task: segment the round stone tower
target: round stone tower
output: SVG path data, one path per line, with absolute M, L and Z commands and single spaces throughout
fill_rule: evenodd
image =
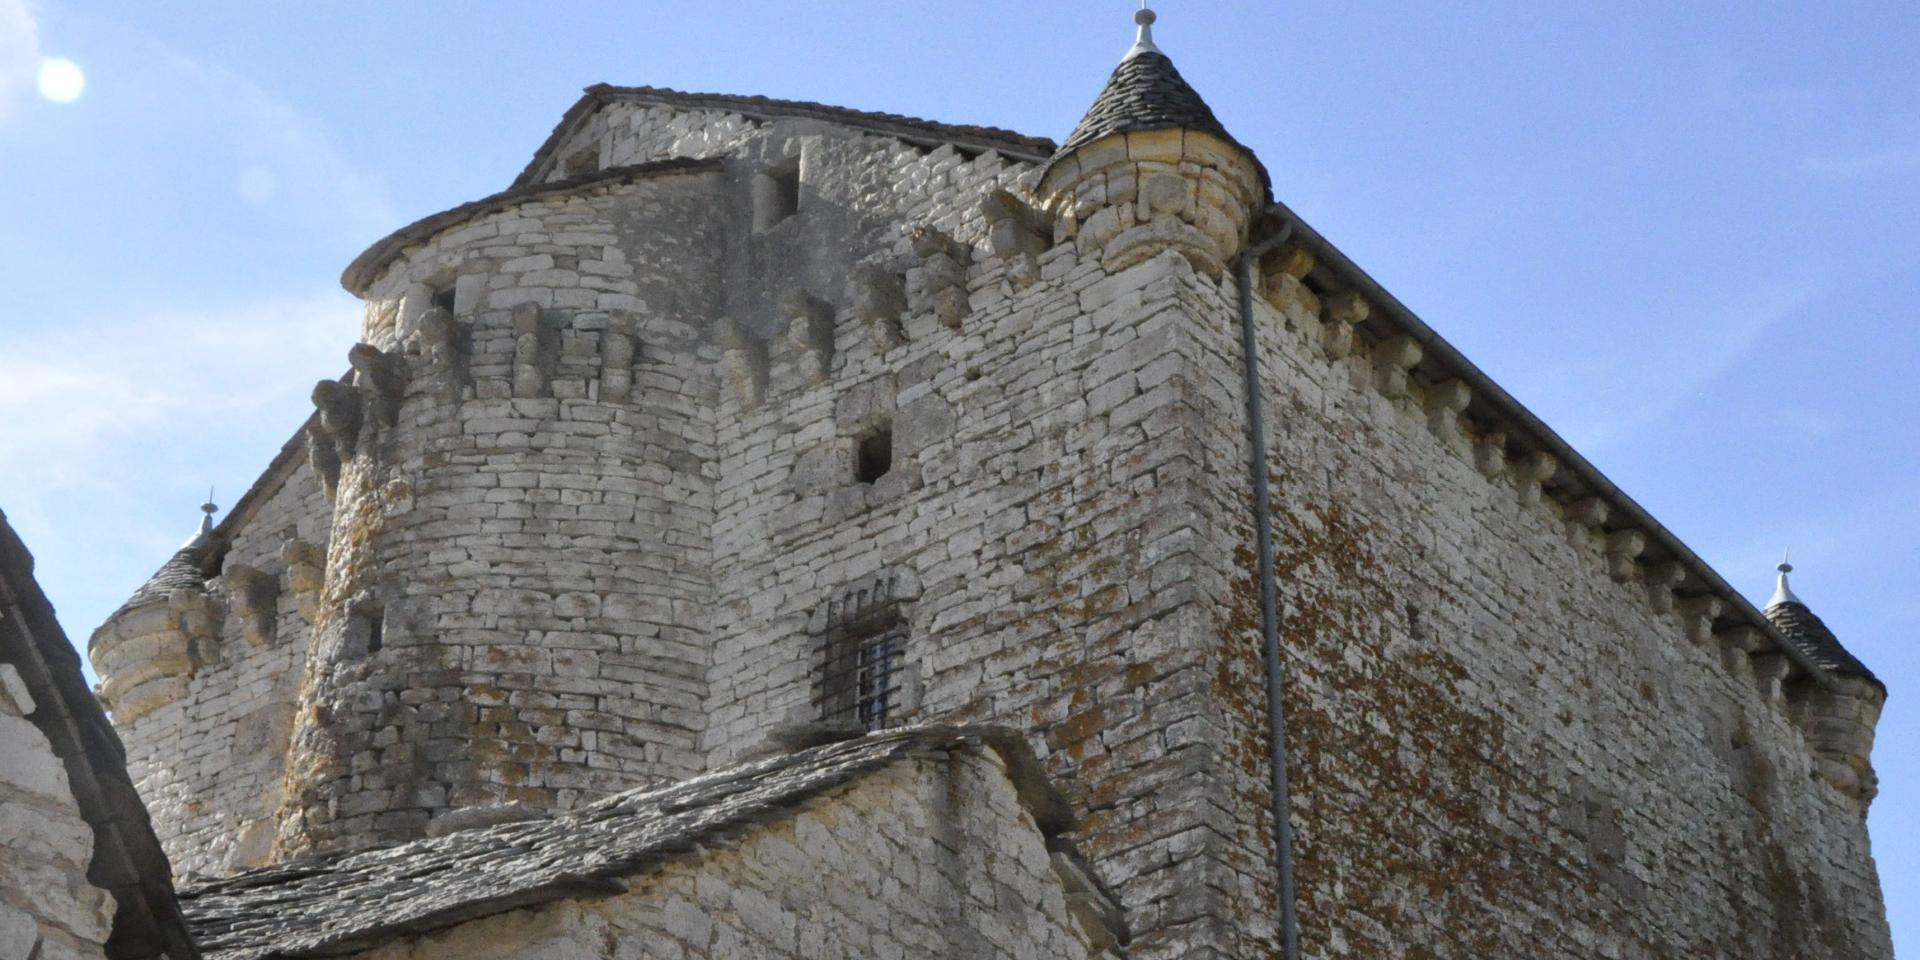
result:
M 718 165 L 668 160 L 559 184 L 528 186 L 424 220 L 377 244 L 348 269 L 346 284 L 369 301 L 363 339 L 350 353 L 351 375 L 316 385 L 308 452 L 333 504 L 333 527 L 288 762 L 278 857 L 418 837 L 433 819 L 465 808 L 463 819 L 569 808 L 596 796 L 698 772 L 699 704 L 705 692 L 708 527 L 712 524 L 711 338 L 688 319 L 711 316 L 711 265 L 719 260 Z
M 1266 204 L 1270 190 L 1266 173 L 1252 153 L 1233 139 L 1152 39 L 1153 11 L 1138 11 L 1139 35 L 1095 102 L 1047 166 L 1035 193 L 1041 205 L 1054 216 L 1057 238 L 1074 240 L 1083 255 L 1095 257 L 1110 271 L 1125 269 L 1167 250 L 1179 251 L 1201 272 L 1217 277 L 1243 246 L 1252 219 Z

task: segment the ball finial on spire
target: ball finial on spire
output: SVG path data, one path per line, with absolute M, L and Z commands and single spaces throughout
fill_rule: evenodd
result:
M 1122 60 L 1130 59 L 1144 53 L 1160 53 L 1152 38 L 1152 25 L 1157 21 L 1157 14 L 1147 6 L 1146 0 L 1142 0 L 1141 7 L 1134 15 L 1134 21 L 1138 26 L 1136 41 Z
M 1791 590 L 1788 583 L 1788 575 L 1794 568 L 1789 561 L 1790 551 L 1783 552 L 1783 558 L 1776 568 L 1778 574 L 1776 590 L 1765 607 L 1769 608 L 1784 603 L 1803 603 Z

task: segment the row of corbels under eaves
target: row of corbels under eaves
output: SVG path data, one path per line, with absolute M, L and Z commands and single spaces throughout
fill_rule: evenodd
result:
M 1530 425 L 1502 417 L 1497 402 L 1475 402 L 1484 395 L 1471 381 L 1485 379 L 1475 371 L 1456 370 L 1422 344 L 1436 341 L 1424 327 L 1413 329 L 1361 292 L 1343 285 L 1342 270 L 1330 269 L 1315 248 L 1326 249 L 1322 242 L 1286 244 L 1262 260 L 1260 275 L 1266 299 L 1277 309 L 1317 320 L 1319 349 L 1329 362 L 1346 363 L 1400 409 L 1417 411 L 1446 446 L 1468 457 L 1485 478 L 1512 483 L 1522 507 L 1551 509 L 1572 538 L 1595 549 L 1616 583 L 1641 583 L 1648 606 L 1657 614 L 1676 616 L 1690 642 L 1719 650 L 1728 669 L 1749 665 L 1756 684 L 1769 700 L 1781 701 L 1796 679 L 1831 682 L 1825 672 L 1808 660 L 1703 564 L 1670 548 L 1671 535 L 1636 524 L 1639 508 L 1620 497 L 1585 463 L 1569 464 L 1541 443 Z

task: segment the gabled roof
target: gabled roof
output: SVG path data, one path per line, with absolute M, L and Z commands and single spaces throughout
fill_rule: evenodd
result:
M 1797 599 L 1771 603 L 1764 611 L 1765 616 L 1786 638 L 1811 660 L 1838 675 L 1861 677 L 1879 683 L 1878 678 L 1859 660 L 1850 653 L 1817 615 Z
M 931 149 L 948 144 L 965 153 L 976 154 L 992 150 L 1019 160 L 1041 161 L 1053 153 L 1056 145 L 1050 139 L 1030 137 L 1012 131 L 990 127 L 942 123 L 903 115 L 859 110 L 811 102 L 784 100 L 765 97 L 686 92 L 648 86 L 632 87 L 598 84 L 586 88 L 582 97 L 564 115 L 556 127 L 513 183 L 517 187 L 531 183 L 569 134 L 602 105 L 612 102 L 631 102 L 690 110 L 722 111 L 762 120 L 785 118 L 815 119 L 854 127 Z
M 64 766 L 80 813 L 94 833 L 94 853 L 88 874 L 89 883 L 112 894 L 117 908 L 105 952 L 108 960 L 151 960 L 164 954 L 175 960 L 194 960 L 199 956 L 188 936 L 172 891 L 170 866 L 125 767 L 125 749 L 86 683 L 78 655 L 56 621 L 53 608 L 33 579 L 34 559 L 0 512 L 0 661 L 16 668 L 36 706 L 28 718 L 45 735 Z
M 988 748 L 1001 755 L 1029 813 L 1049 836 L 1066 827 L 1066 804 L 1046 786 L 1038 765 L 1018 735 L 996 727 L 927 726 L 873 734 L 740 765 L 670 786 L 631 791 L 554 818 L 491 825 L 382 849 L 303 859 L 218 880 L 182 893 L 182 903 L 194 934 L 210 960 L 256 960 L 271 956 L 327 956 L 353 952 L 391 938 L 430 931 L 500 912 L 565 899 L 618 894 L 627 890 L 619 878 L 646 871 L 795 813 L 807 801 L 903 759 L 935 752 Z
M 1198 93 L 1183 79 L 1169 57 L 1155 50 L 1134 51 L 1116 67 L 1102 91 L 1060 149 L 1063 153 L 1116 133 L 1170 129 L 1188 129 L 1206 132 L 1244 149 L 1225 129 Z

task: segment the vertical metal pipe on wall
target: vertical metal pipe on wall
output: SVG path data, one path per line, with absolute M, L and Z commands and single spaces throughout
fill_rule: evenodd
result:
M 1253 487 L 1262 630 L 1270 740 L 1270 782 L 1281 915 L 1282 957 L 1286 960 L 1298 959 L 1298 936 L 1283 695 L 1277 611 L 1277 597 L 1265 431 L 1252 296 L 1252 266 L 1264 254 L 1288 239 L 1294 227 L 1289 220 L 1276 235 L 1244 251 L 1235 263 L 1243 350 L 1250 453 L 1249 464 Z

